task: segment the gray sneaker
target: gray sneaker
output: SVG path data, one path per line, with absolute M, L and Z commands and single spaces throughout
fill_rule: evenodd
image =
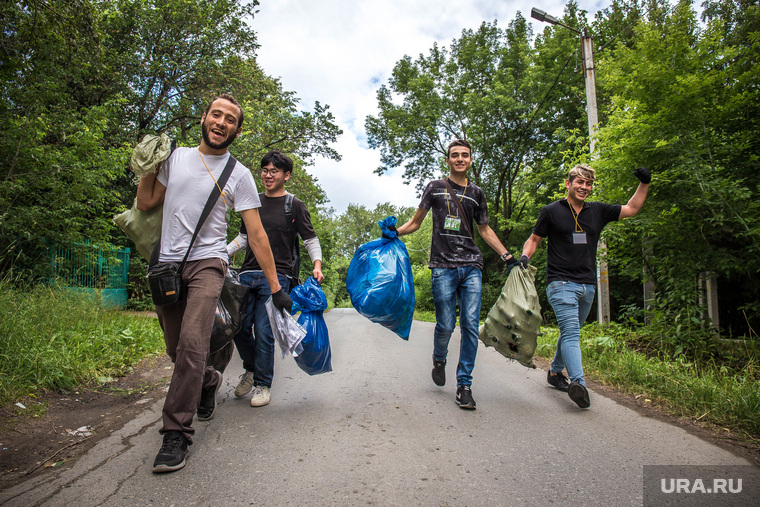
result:
M 240 380 L 236 388 L 235 387 L 234 395 L 239 398 L 246 396 L 253 388 L 253 372 L 246 371 L 240 376 Z

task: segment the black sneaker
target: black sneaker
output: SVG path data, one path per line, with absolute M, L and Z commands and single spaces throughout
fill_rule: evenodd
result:
M 465 385 L 461 385 L 457 388 L 456 399 L 457 403 L 459 404 L 460 408 L 465 409 L 476 410 L 476 403 L 472 396 L 471 386 Z
M 439 386 L 444 386 L 446 381 L 445 376 L 445 370 L 446 360 L 438 361 L 433 358 L 433 363 L 432 378 L 435 384 Z
M 554 387 L 559 390 L 563 392 L 568 392 L 569 387 L 569 383 L 567 377 L 561 372 L 554 374 L 550 371 L 547 374 L 547 382 Z
M 155 459 L 153 466 L 153 473 L 159 473 L 172 472 L 180 469 L 185 466 L 188 452 L 188 442 L 181 432 L 177 431 L 168 431 L 164 436 L 162 445 Z
M 219 371 L 216 371 L 218 378 L 216 385 L 210 388 L 202 390 L 199 405 L 197 411 L 197 417 L 199 421 L 206 421 L 213 418 L 217 405 L 217 401 L 216 399 L 218 391 L 222 383 L 223 377 Z
M 588 392 L 586 387 L 582 384 L 575 382 L 571 382 L 569 386 L 568 393 L 570 398 L 581 408 L 588 408 L 590 405 L 590 401 Z

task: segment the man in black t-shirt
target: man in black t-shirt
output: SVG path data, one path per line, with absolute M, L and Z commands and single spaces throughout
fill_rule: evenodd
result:
M 287 292 L 292 288 L 291 279 L 295 280 L 298 276 L 294 255 L 296 242 L 301 237 L 313 263 L 313 276 L 320 284 L 323 280 L 320 243 L 312 226 L 309 212 L 303 202 L 287 193 L 284 187 L 285 182 L 289 180 L 293 170 L 293 160 L 276 150 L 266 153 L 261 162 L 261 178 L 266 191 L 259 195 L 261 201 L 260 218 L 273 252 L 278 279 Z M 270 296 L 270 291 L 255 255 L 249 248 L 240 271 L 240 281 L 251 288 L 241 329 L 234 339 L 245 369 L 235 390 L 235 397 L 243 397 L 253 390 L 250 404 L 254 407 L 266 406 L 270 401 L 270 390 L 273 378 L 275 345 L 265 305 Z M 231 257 L 246 244 L 244 223 L 239 236 L 228 245 L 228 255 Z M 286 202 L 290 204 L 291 212 L 285 213 Z
M 555 356 L 547 376 L 548 383 L 566 393 L 581 408 L 590 407 L 590 401 L 584 378 L 579 342 L 580 330 L 588 315 L 595 293 L 596 274 L 595 265 L 598 239 L 604 227 L 610 222 L 636 215 L 644 204 L 652 176 L 646 168 L 638 168 L 634 174 L 640 181 L 638 188 L 626 205 L 613 205 L 597 202 L 585 202 L 593 187 L 596 171 L 585 165 L 578 165 L 571 169 L 565 182 L 568 197 L 545 206 L 541 211 L 532 234 L 523 247 L 522 263 L 526 264 L 543 238 L 548 238 L 547 280 L 547 296 L 556 316 L 560 330 Z M 566 367 L 569 379 L 561 373 Z
M 457 140 L 449 144 L 446 160 L 450 170 L 449 177 L 444 180 L 435 180 L 428 183 L 417 211 L 411 220 L 396 230 L 399 236 L 415 232 L 420 226 L 429 210 L 433 210 L 433 228 L 429 266 L 432 273 L 432 286 L 436 313 L 432 377 L 435 384 L 441 386 L 445 385 L 445 368 L 449 341 L 455 327 L 457 303 L 459 308 L 461 338 L 459 362 L 457 369 L 457 386 L 456 401 L 462 409 L 476 409 L 476 404 L 471 393 L 472 375 L 478 344 L 478 330 L 481 302 L 483 258 L 473 239 L 473 219 L 477 224 L 478 232 L 488 245 L 512 267 L 519 262 L 508 252 L 488 223 L 488 209 L 483 191 L 467 179 L 467 170 L 472 164 L 470 144 L 465 141 Z

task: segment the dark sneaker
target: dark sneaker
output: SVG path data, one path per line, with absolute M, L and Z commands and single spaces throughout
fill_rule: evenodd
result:
M 444 386 L 446 381 L 445 376 L 445 370 L 446 360 L 438 361 L 433 358 L 433 363 L 432 378 L 435 384 L 439 386 Z
M 472 396 L 471 386 L 464 385 L 460 385 L 457 389 L 456 400 L 459 405 L 461 409 L 467 409 L 476 410 L 476 403 Z
M 164 436 L 161 448 L 155 459 L 153 466 L 153 473 L 159 473 L 172 472 L 180 469 L 185 466 L 188 452 L 188 443 L 185 437 L 179 431 L 168 431 Z
M 559 390 L 564 392 L 568 392 L 569 387 L 569 383 L 567 378 L 562 372 L 554 374 L 550 371 L 547 374 L 547 382 L 554 387 Z
M 590 401 L 588 392 L 586 387 L 582 384 L 575 382 L 571 382 L 569 386 L 568 393 L 570 398 L 581 408 L 588 408 L 590 405 Z
M 216 399 L 218 391 L 222 383 L 223 377 L 219 371 L 216 371 L 218 379 L 216 385 L 202 390 L 199 405 L 197 411 L 197 417 L 199 421 L 206 421 L 213 418 L 217 405 L 217 401 Z

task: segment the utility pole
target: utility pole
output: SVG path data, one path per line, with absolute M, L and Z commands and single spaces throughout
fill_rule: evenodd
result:
M 537 8 L 532 8 L 531 17 L 540 21 L 562 26 L 580 35 L 581 40 L 582 56 L 587 102 L 587 111 L 590 151 L 593 155 L 596 139 L 595 135 L 597 130 L 598 124 L 597 104 L 595 86 L 595 73 L 593 53 L 593 39 L 585 28 L 583 32 L 562 23 L 556 18 Z M 608 266 L 606 260 L 597 261 L 597 310 L 598 323 L 609 324 L 611 320 L 609 278 Z M 607 248 L 606 242 L 603 236 L 599 239 L 599 250 L 604 254 Z

